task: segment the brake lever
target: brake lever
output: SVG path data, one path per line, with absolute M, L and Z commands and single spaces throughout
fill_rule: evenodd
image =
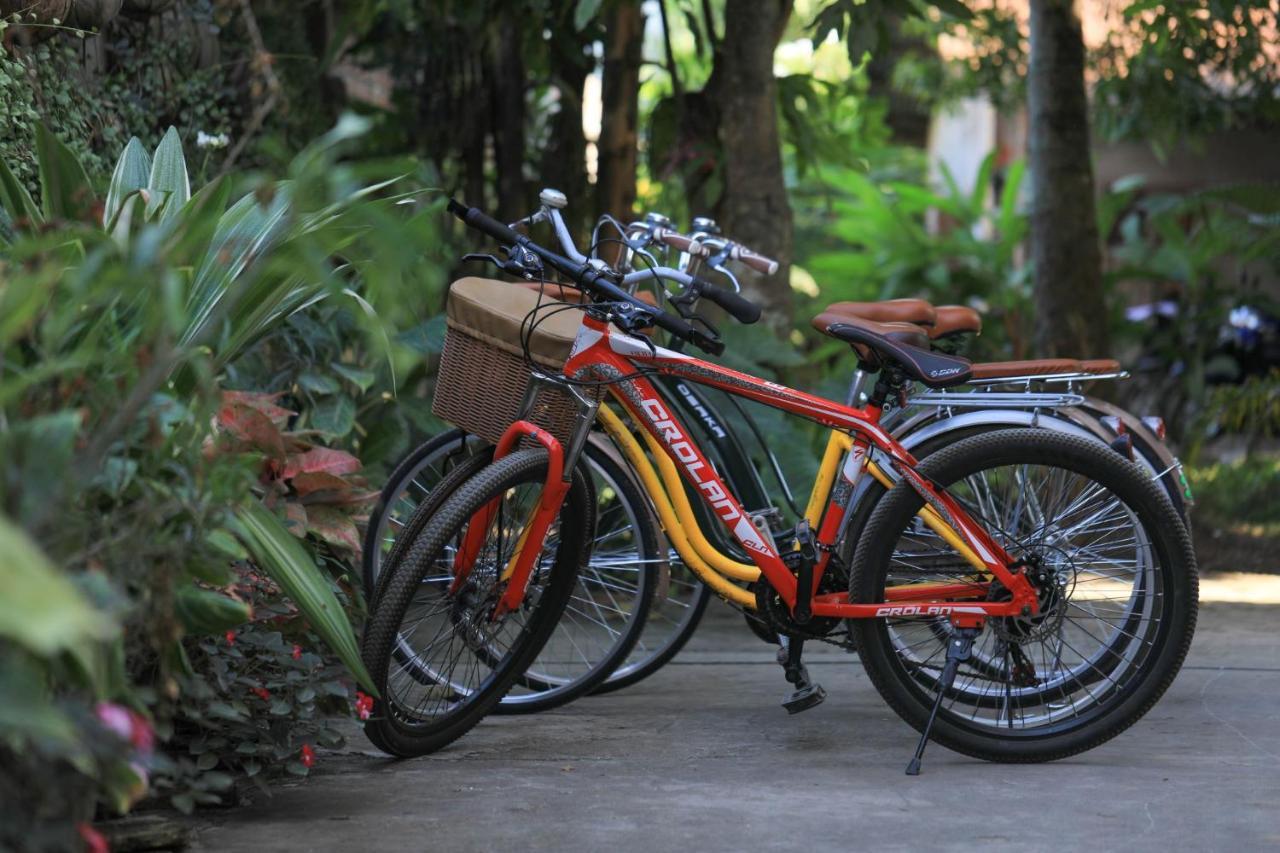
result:
M 462 258 L 462 262 L 473 261 L 478 261 L 491 263 L 499 269 L 510 274 L 529 280 L 533 279 L 537 270 L 541 268 L 539 263 L 538 267 L 534 269 L 514 258 L 503 260 L 491 254 L 483 253 L 467 253 Z M 536 256 L 532 257 L 537 260 Z
M 723 353 L 725 349 L 725 344 L 717 337 L 713 337 L 697 330 L 690 336 L 690 342 L 706 352 L 713 355 L 719 355 Z
M 694 283 L 688 286 L 675 296 L 667 295 L 667 300 L 685 320 L 690 320 L 698 316 L 696 312 L 696 306 L 701 294 L 697 284 L 698 279 L 694 278 Z
M 706 335 L 717 342 L 722 341 L 718 328 L 705 318 L 700 315 L 695 314 L 687 319 L 691 325 L 701 325 L 706 331 Z
M 491 263 L 501 269 L 506 262 L 491 254 L 483 253 L 467 253 L 460 258 L 462 262 L 478 261 Z
M 722 263 L 713 264 L 711 268 L 715 271 L 723 275 L 729 280 L 732 285 L 734 292 L 741 293 L 741 287 L 740 283 L 734 274 Z

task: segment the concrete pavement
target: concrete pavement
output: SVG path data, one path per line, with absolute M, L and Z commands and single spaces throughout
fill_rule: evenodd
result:
M 641 685 L 534 717 L 490 717 L 460 742 L 433 756 L 401 763 L 376 756 L 357 732 L 345 754 L 323 754 L 313 778 L 204 823 L 198 850 L 259 851 L 716 850 L 1252 850 L 1280 848 L 1280 607 L 1211 603 L 1202 605 L 1200 627 L 1187 664 L 1165 698 L 1136 726 L 1099 749 L 1053 765 L 1005 766 L 979 762 L 931 744 L 920 778 L 902 774 L 917 735 L 881 702 L 854 656 L 819 646 L 805 660 L 829 694 L 821 707 L 790 718 L 778 704 L 787 687 L 769 648 L 746 633 L 737 615 L 713 604 L 709 622 L 675 662 Z

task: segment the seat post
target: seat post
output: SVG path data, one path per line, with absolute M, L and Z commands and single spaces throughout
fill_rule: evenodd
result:
M 868 373 L 859 366 L 853 373 L 850 383 L 846 405 L 850 407 L 856 407 L 861 403 L 861 399 L 864 395 L 868 377 Z
M 887 400 L 898 392 L 906 383 L 906 376 L 902 370 L 893 364 L 885 364 L 879 372 L 873 389 L 868 399 L 868 404 L 882 409 Z

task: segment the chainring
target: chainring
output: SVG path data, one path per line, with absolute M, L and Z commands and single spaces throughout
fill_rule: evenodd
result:
M 813 617 L 806 623 L 802 624 L 795 621 L 788 607 L 779 594 L 763 576 L 755 584 L 757 616 L 766 618 L 776 633 L 811 639 L 823 639 L 842 626 L 842 620 L 832 617 Z

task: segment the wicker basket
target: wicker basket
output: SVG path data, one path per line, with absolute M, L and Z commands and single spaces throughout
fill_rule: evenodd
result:
M 439 417 L 494 444 L 518 416 L 531 376 L 522 354 L 518 330 L 531 310 L 548 311 L 548 317 L 535 329 L 528 346 L 533 360 L 550 372 L 559 372 L 568 356 L 580 317 L 577 311 L 550 313 L 562 305 L 519 285 L 486 279 L 468 278 L 454 283 L 449 293 L 447 330 L 433 400 L 433 412 Z M 532 411 L 525 417 L 566 444 L 571 435 L 579 403 L 562 388 L 544 386 L 537 391 Z

